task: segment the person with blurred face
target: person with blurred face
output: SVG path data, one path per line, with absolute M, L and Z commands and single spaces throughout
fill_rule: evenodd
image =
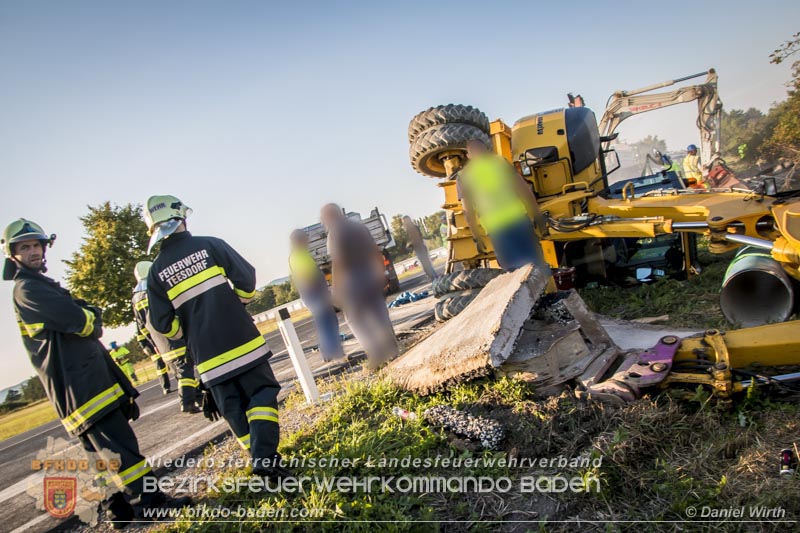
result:
M 497 261 L 504 270 L 511 271 L 531 262 L 549 277 L 550 270 L 544 259 L 542 248 L 534 228 L 534 220 L 544 233 L 547 228 L 531 187 L 502 156 L 491 153 L 482 140 L 474 139 L 467 142 L 466 148 L 469 161 L 458 173 L 457 188 L 465 215 L 480 254 L 486 254 L 487 250 L 481 236 L 480 227 L 484 229 L 494 249 Z
M 289 266 L 293 282 L 306 306 L 311 312 L 317 331 L 319 339 L 320 352 L 324 361 L 329 362 L 343 357 L 344 353 L 342 348 L 337 315 L 331 300 L 330 291 L 324 276 L 308 249 L 308 236 L 304 230 L 296 229 L 290 235 L 290 245 Z
M 382 254 L 366 227 L 358 221 L 348 219 L 337 204 L 326 204 L 321 211 L 320 218 L 328 233 L 327 247 L 332 263 L 332 285 L 334 301 L 343 309 L 348 324 L 367 355 L 369 369 L 376 369 L 397 356 L 399 349 L 384 297 L 385 274 Z
M 420 229 L 412 220 L 409 216 L 404 216 L 402 219 L 403 226 L 409 238 L 409 241 L 424 271 L 430 280 L 433 281 L 438 277 L 431 261 L 428 250 L 424 242 Z

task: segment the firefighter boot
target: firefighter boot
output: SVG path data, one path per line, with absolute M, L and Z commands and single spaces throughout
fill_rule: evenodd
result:
M 100 508 L 105 511 L 105 521 L 110 522 L 114 529 L 121 529 L 136 519 L 134 508 L 127 500 L 122 492 L 116 492 L 109 498 L 103 501 Z

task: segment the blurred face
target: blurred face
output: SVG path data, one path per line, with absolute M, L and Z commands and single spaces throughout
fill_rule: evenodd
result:
M 304 232 L 296 232 L 291 235 L 291 242 L 293 246 L 300 247 L 306 247 L 308 244 L 308 235 Z
M 40 240 L 36 240 L 28 240 L 13 244 L 13 255 L 14 259 L 25 267 L 31 270 L 38 271 L 42 268 L 44 260 L 44 249 Z
M 468 158 L 472 159 L 481 155 L 487 153 L 486 147 L 482 142 L 478 141 L 469 141 L 466 146 Z
M 343 217 L 341 210 L 337 205 L 333 204 L 328 204 L 322 208 L 320 214 L 320 218 L 321 222 L 325 227 L 326 229 L 330 229 L 331 225 L 335 223 L 338 220 Z
M 693 156 L 697 154 L 697 150 L 695 149 L 693 149 L 688 151 L 689 155 L 693 155 Z

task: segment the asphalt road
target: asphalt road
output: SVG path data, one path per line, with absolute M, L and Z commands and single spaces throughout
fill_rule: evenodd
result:
M 31 471 L 31 460 L 47 448 L 50 439 L 63 439 L 63 446 L 78 446 L 78 439 L 70 439 L 60 422 L 55 421 L 0 442 L 0 470 L 3 474 L 0 482 L 0 530 L 9 531 L 21 528 L 27 531 L 43 531 L 57 526 L 59 522 L 34 508 L 32 498 L 25 492 L 29 487 L 42 484 L 41 476 Z M 151 381 L 139 387 L 140 397 L 136 400 L 142 414 L 132 425 L 144 455 L 151 457 L 159 455 L 175 457 L 195 451 L 205 443 L 226 433 L 228 428 L 222 423 L 209 424 L 201 414 L 190 415 L 181 413 L 176 391 L 164 397 L 157 381 Z M 295 373 L 280 333 L 276 331 L 265 336 L 273 354 L 270 362 L 276 377 L 285 387 L 295 379 Z M 317 352 L 313 351 L 318 341 L 313 323 L 309 317 L 294 324 L 312 370 L 317 370 L 325 366 Z M 422 274 L 403 280 L 400 291 L 416 291 L 430 284 Z M 349 334 L 349 330 L 340 315 L 341 331 Z M 178 388 L 175 379 L 171 378 L 173 389 Z M 420 318 L 413 316 L 404 320 Z

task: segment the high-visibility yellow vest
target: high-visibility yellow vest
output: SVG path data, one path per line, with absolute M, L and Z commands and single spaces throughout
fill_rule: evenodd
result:
M 516 223 L 528 216 L 527 210 L 517 191 L 513 167 L 502 157 L 497 155 L 486 155 L 470 160 L 460 174 L 460 178 L 469 190 L 469 197 L 478 216 L 480 223 L 489 234 L 499 231 Z
M 687 179 L 695 179 L 699 185 L 703 182 L 702 172 L 699 167 L 699 155 L 694 155 L 688 154 L 683 160 L 684 177 Z
M 123 345 L 115 350 L 110 351 L 110 354 L 116 363 L 121 366 L 127 364 L 129 361 L 125 356 L 131 353 Z
M 295 281 L 303 285 L 307 285 L 315 281 L 320 277 L 321 273 L 316 262 L 307 249 L 301 248 L 296 248 L 291 250 L 289 258 L 289 265 L 291 274 Z

